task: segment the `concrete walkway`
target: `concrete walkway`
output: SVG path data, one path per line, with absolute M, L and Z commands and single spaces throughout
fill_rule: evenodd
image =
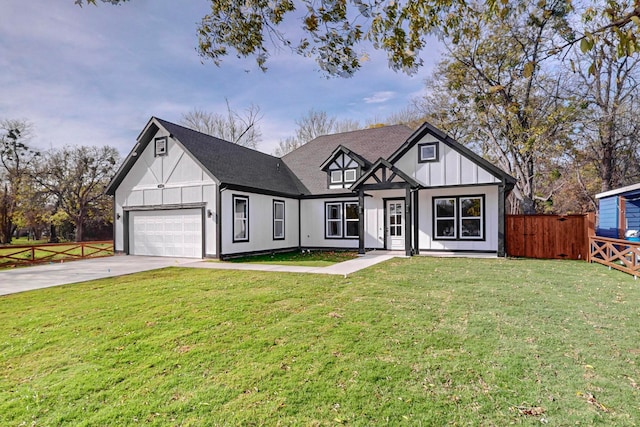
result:
M 217 262 L 209 262 L 205 261 L 184 265 L 186 267 L 216 269 L 261 271 L 284 272 L 327 274 L 347 276 L 347 275 L 395 257 L 397 255 L 385 253 L 386 254 L 371 254 L 363 255 L 351 260 L 324 267 L 293 266 L 285 265 L 267 264 L 245 263 Z
M 38 289 L 111 277 L 164 268 L 174 266 L 196 268 L 263 271 L 326 274 L 330 274 L 346 276 L 357 271 L 390 259 L 399 255 L 391 253 L 371 253 L 351 260 L 325 267 L 312 267 L 241 263 L 220 262 L 192 259 L 118 255 L 109 257 L 93 259 L 0 270 L 0 295 L 5 295 Z

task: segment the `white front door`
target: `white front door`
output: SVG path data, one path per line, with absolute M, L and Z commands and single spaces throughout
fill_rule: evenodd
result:
M 386 202 L 386 209 L 387 217 L 386 248 L 389 250 L 405 250 L 405 229 L 404 224 L 405 208 L 405 204 L 403 200 L 390 200 Z

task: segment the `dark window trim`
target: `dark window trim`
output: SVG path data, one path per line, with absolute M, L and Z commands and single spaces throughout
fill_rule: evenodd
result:
M 158 137 L 154 138 L 154 156 L 157 157 L 162 156 L 166 156 L 168 153 L 168 139 L 167 135 L 162 137 Z M 161 152 L 159 152 L 158 147 L 159 143 L 163 143 L 164 150 Z
M 446 196 L 437 196 L 432 198 L 432 241 L 486 241 L 486 194 L 476 194 L 474 195 Z M 467 199 L 470 198 L 477 198 L 481 199 L 482 209 L 481 217 L 482 237 L 479 238 L 475 237 L 464 237 L 460 236 L 462 220 L 460 213 L 461 206 L 460 199 Z M 454 219 L 456 227 L 454 236 L 449 238 L 436 236 L 436 200 L 441 199 L 455 199 L 454 215 Z
M 432 142 L 430 143 L 422 143 L 418 144 L 418 163 L 423 163 L 438 162 L 439 158 L 439 143 L 437 142 Z M 424 146 L 434 146 L 435 150 L 435 158 L 431 159 L 423 159 L 422 156 L 422 147 L 426 147 Z
M 324 206 L 324 235 L 325 239 L 336 240 L 358 240 L 360 236 L 346 236 L 346 228 L 347 224 L 346 215 L 346 204 L 354 204 L 358 206 L 358 209 L 360 209 L 359 202 L 356 200 L 350 200 L 348 201 L 325 201 Z M 328 229 L 327 206 L 330 205 L 340 205 L 341 218 L 340 218 L 342 229 L 341 236 L 328 236 Z M 352 220 L 351 222 L 356 222 Z
M 273 211 L 273 240 L 285 240 L 286 232 L 285 234 L 286 214 L 286 205 L 284 200 L 274 199 L 272 203 L 273 208 L 272 213 Z M 276 204 L 282 204 L 283 209 L 282 218 L 282 236 L 280 237 L 276 236 Z
M 249 196 L 241 195 L 237 195 L 233 194 L 232 197 L 232 243 L 240 243 L 249 242 L 249 218 L 250 220 L 249 211 Z M 236 239 L 236 229 L 235 231 L 236 224 L 236 220 L 235 216 L 236 212 L 236 200 L 246 200 L 246 238 L 242 239 Z

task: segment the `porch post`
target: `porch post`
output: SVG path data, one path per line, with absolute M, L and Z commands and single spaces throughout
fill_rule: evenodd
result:
M 504 183 L 501 183 L 498 188 L 498 208 L 499 212 L 498 221 L 498 238 L 497 257 L 506 257 L 505 238 L 505 222 L 506 218 L 505 205 L 505 187 Z
M 413 226 L 414 228 L 413 232 L 414 240 L 413 245 L 414 243 L 414 254 L 420 254 L 419 247 L 419 189 L 415 189 L 414 193 L 413 202 L 413 208 L 414 222 Z
M 358 214 L 358 224 L 359 246 L 358 253 L 363 255 L 365 252 L 365 235 L 364 212 L 364 202 L 365 200 L 364 195 L 364 191 L 361 187 L 358 192 L 359 201 Z
M 412 237 L 411 207 L 411 194 L 409 184 L 405 188 L 405 248 L 405 252 L 406 256 L 412 256 L 412 249 L 411 245 Z

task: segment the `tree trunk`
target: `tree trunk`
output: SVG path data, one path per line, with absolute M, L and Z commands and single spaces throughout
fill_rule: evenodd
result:
M 83 224 L 84 226 L 82 219 L 77 219 L 75 222 L 75 242 L 79 242 L 83 241 L 84 233 L 84 229 Z
M 57 235 L 56 228 L 54 224 L 51 224 L 50 227 L 50 237 L 48 242 L 51 243 L 59 243 L 59 239 Z

